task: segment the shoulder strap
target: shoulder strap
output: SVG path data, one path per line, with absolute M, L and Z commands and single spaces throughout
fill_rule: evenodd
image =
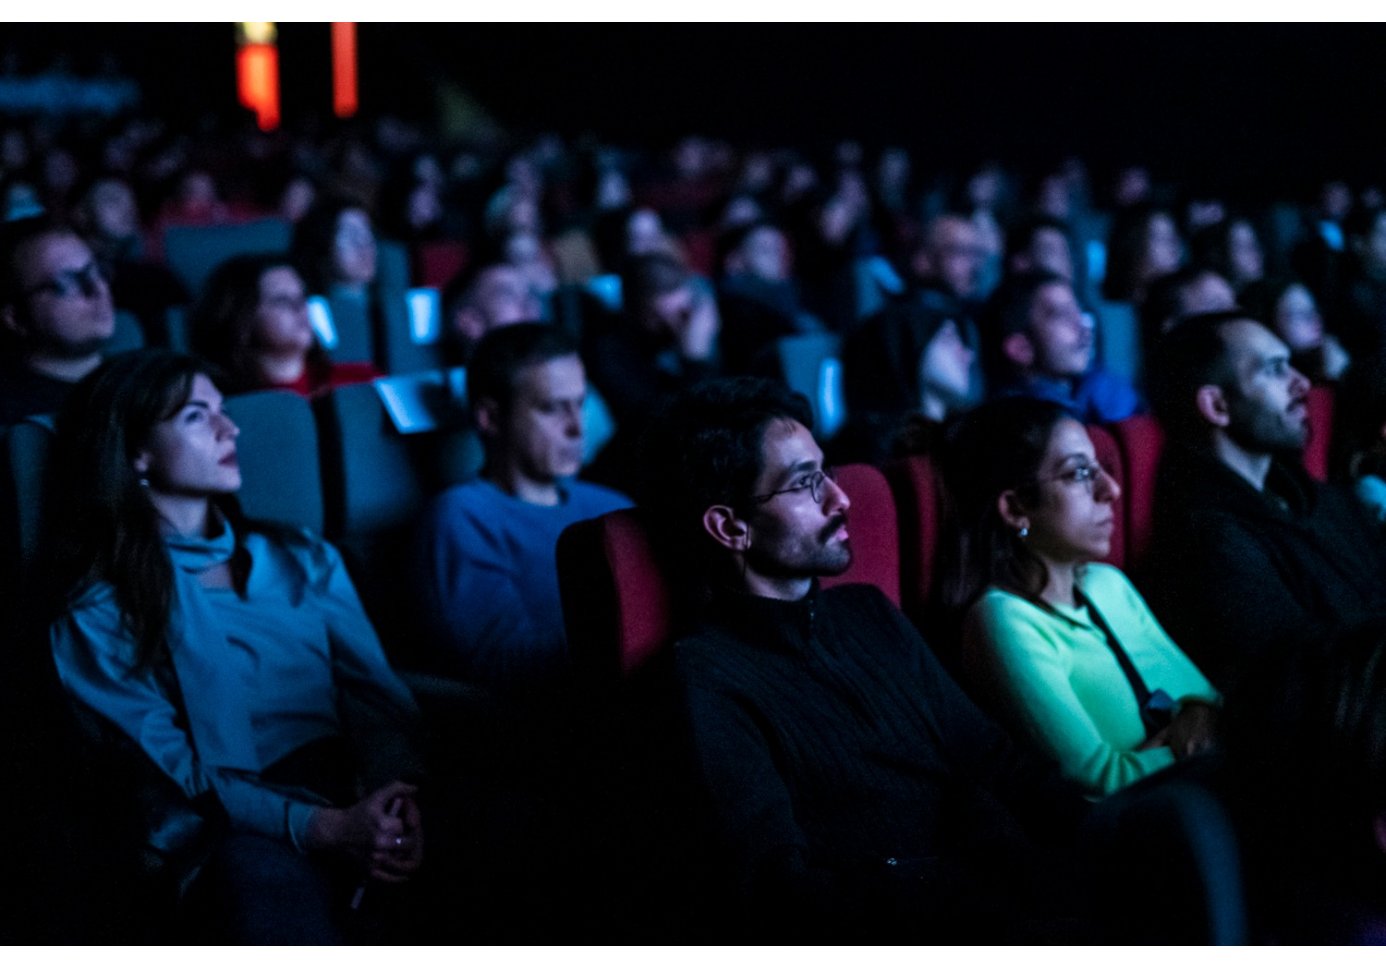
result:
M 1152 693 L 1101 613 L 1090 599 L 1075 587 L 1075 600 L 1087 608 L 1095 624 L 1102 633 L 1109 648 L 1112 652 L 1134 693 L 1144 721 Z

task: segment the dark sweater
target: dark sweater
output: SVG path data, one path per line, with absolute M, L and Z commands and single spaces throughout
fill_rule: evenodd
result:
M 16 423 L 30 416 L 55 414 L 62 406 L 75 384 L 41 374 L 26 367 L 14 360 L 4 360 L 0 365 L 0 427 Z
M 1002 802 L 1036 830 L 1059 836 L 1070 832 L 1086 810 L 1085 803 L 1052 769 L 1024 756 L 954 683 L 903 615 L 873 586 L 846 586 L 787 602 L 746 596 L 727 596 L 713 606 L 705 625 L 677 645 L 676 659 L 696 760 L 751 909 L 772 921 L 841 938 L 856 929 L 880 928 L 916 938 L 967 930 L 957 919 L 977 914 L 977 903 L 998 880 L 1023 893 L 1031 860 L 1029 844 L 1001 806 Z
M 1263 494 L 1211 455 L 1172 445 L 1161 462 L 1156 492 L 1155 543 L 1144 581 L 1152 607 L 1172 637 L 1214 682 L 1223 690 L 1264 664 L 1268 649 L 1315 647 L 1328 641 L 1336 630 L 1358 620 L 1386 613 L 1386 564 L 1378 532 L 1347 490 L 1313 481 L 1298 467 L 1278 460 L 1272 465 Z

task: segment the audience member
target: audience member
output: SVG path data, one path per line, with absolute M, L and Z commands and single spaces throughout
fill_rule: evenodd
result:
M 75 383 L 99 366 L 103 350 L 114 333 L 115 315 L 109 286 L 91 249 L 71 229 L 39 217 L 0 226 L 0 427 L 33 415 L 57 412 Z
M 1317 384 L 1332 383 L 1341 379 L 1351 361 L 1339 340 L 1325 329 L 1324 321 L 1314 296 L 1305 284 L 1293 279 L 1262 279 L 1247 286 L 1241 292 L 1238 302 L 1249 316 L 1262 322 L 1290 347 L 1292 365 Z
M 1344 228 L 1352 258 L 1352 271 L 1347 279 L 1334 317 L 1341 329 L 1343 339 L 1349 352 L 1371 354 L 1386 346 L 1386 207 L 1359 207 L 1347 218 Z
M 1190 264 L 1152 280 L 1139 307 L 1142 334 L 1148 350 L 1152 349 L 1159 336 L 1171 329 L 1182 317 L 1198 313 L 1217 312 L 1231 309 L 1238 305 L 1234 289 L 1224 276 L 1210 268 Z
M 336 551 L 313 535 L 265 528 L 243 520 L 233 499 L 241 484 L 235 426 L 222 410 L 222 396 L 195 359 L 157 349 L 114 357 L 78 386 L 60 417 L 57 451 L 59 575 L 71 584 L 70 606 L 52 627 L 51 643 L 60 678 L 75 702 L 100 716 L 181 791 L 180 811 L 224 811 L 230 826 L 198 877 L 195 892 L 209 907 L 217 939 L 245 943 L 327 943 L 344 938 L 335 895 L 365 873 L 373 880 L 402 883 L 418 871 L 424 850 L 415 779 L 420 762 L 412 742 L 419 715 L 409 691 L 391 671 Z
M 233 257 L 218 267 L 208 282 L 192 320 L 191 341 L 197 352 L 224 371 L 229 392 L 243 392 L 265 389 L 288 389 L 312 399 L 337 387 L 371 380 L 381 374 L 369 363 L 333 363 L 317 339 L 309 320 L 304 282 L 286 257 L 246 255 Z
M 733 862 L 736 883 L 762 931 L 792 931 L 795 937 L 931 938 L 1024 937 L 1067 899 L 1037 866 L 1035 846 L 1007 823 L 1002 804 L 1033 823 L 1032 831 L 1062 837 L 1084 812 L 1074 789 L 1019 752 L 955 685 L 905 617 L 872 585 L 818 589 L 818 577 L 840 574 L 851 564 L 850 498 L 835 481 L 810 431 L 807 401 L 767 381 L 746 378 L 705 384 L 678 397 L 648 439 L 646 495 L 664 550 L 686 570 L 684 589 L 696 603 L 695 625 L 674 650 L 696 762 Z
M 784 233 L 772 223 L 757 221 L 728 232 L 723 242 L 722 276 L 718 283 L 718 310 L 723 322 L 721 348 L 726 371 L 736 373 L 748 373 L 766 368 L 764 357 L 780 337 L 822 329 L 822 324 L 804 309 L 793 277 L 789 243 Z
M 520 270 L 504 262 L 497 261 L 480 264 L 464 270 L 449 285 L 444 295 L 444 304 L 449 324 L 448 335 L 459 363 L 466 363 L 483 337 L 494 329 L 519 322 L 534 322 L 542 319 L 542 305 Z
M 1093 318 L 1080 307 L 1071 283 L 1058 276 L 1043 272 L 1014 276 L 1006 282 L 994 297 L 992 337 L 999 341 L 999 352 L 1011 378 L 998 391 L 1001 396 L 1025 396 L 1059 403 L 1079 422 L 1112 422 L 1124 419 L 1141 410 L 1141 400 L 1129 382 L 1095 364 L 1095 335 Z
M 831 446 L 839 461 L 880 463 L 890 457 L 931 451 L 945 419 L 965 409 L 973 397 L 972 376 L 975 355 L 964 340 L 957 316 L 927 306 L 909 295 L 872 317 L 846 339 L 842 356 L 844 392 L 848 421 Z
M 430 625 L 441 666 L 464 677 L 505 691 L 546 685 L 567 671 L 567 656 L 554 553 L 559 534 L 570 524 L 626 506 L 629 502 L 615 491 L 573 479 L 582 462 L 584 439 L 583 405 L 586 389 L 583 365 L 571 340 L 548 324 L 521 323 L 495 330 L 481 340 L 468 372 L 468 391 L 473 420 L 486 446 L 486 463 L 480 479 L 449 489 L 437 499 L 421 524 L 418 543 L 420 603 Z
M 1249 219 L 1242 217 L 1225 218 L 1201 229 L 1191 238 L 1192 263 L 1212 269 L 1228 281 L 1235 290 L 1240 291 L 1246 286 L 1262 279 L 1265 274 L 1265 257 L 1256 229 Z
M 1386 561 L 1377 532 L 1346 490 L 1313 482 L 1298 463 L 1307 437 L 1307 379 L 1291 366 L 1288 347 L 1263 326 L 1236 311 L 1190 317 L 1165 336 L 1158 362 L 1158 412 L 1170 438 L 1159 471 L 1149 589 L 1156 614 L 1212 680 L 1224 689 L 1278 648 L 1314 648 L 1344 623 L 1386 612 Z
M 666 255 L 655 254 L 632 259 L 622 277 L 623 311 L 588 320 L 583 333 L 583 356 L 589 367 L 591 379 L 608 404 L 619 431 L 603 455 L 603 466 L 596 471 L 598 478 L 618 486 L 629 486 L 635 475 L 633 462 L 638 441 L 654 412 L 665 396 L 720 372 L 719 346 L 720 322 L 715 301 L 676 260 Z
M 965 611 L 962 667 L 999 715 L 1056 762 L 1065 775 L 1095 794 L 1109 794 L 1211 745 L 1218 694 L 1163 630 L 1136 589 L 1117 568 L 1100 562 L 1109 554 L 1120 488 L 1098 461 L 1088 433 L 1057 404 L 1013 398 L 992 402 L 967 415 L 951 438 L 947 471 L 961 523 L 959 563 L 951 595 Z
M 1142 204 L 1120 212 L 1113 221 L 1107 249 L 1106 271 L 1103 283 L 1103 295 L 1107 300 L 1141 303 L 1149 285 L 1153 280 L 1178 268 L 1183 260 L 1182 243 L 1174 219 L 1165 211 Z
M 1058 219 L 1047 215 L 1037 215 L 1023 219 L 1013 226 L 1006 239 L 1006 272 L 1012 274 L 1038 272 L 1048 272 L 1076 284 L 1075 267 L 1067 225 Z
M 943 291 L 963 303 L 964 307 L 974 307 L 984 299 L 983 276 L 987 253 L 979 231 L 967 215 L 956 213 L 944 213 L 932 219 L 925 228 L 923 244 L 915 251 L 910 268 L 913 281 L 924 288 Z

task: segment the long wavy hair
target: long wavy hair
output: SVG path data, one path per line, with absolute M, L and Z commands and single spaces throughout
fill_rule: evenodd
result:
M 946 607 L 958 617 L 989 587 L 994 585 L 1037 602 L 1048 578 L 1046 565 L 1002 517 L 998 505 L 1001 494 L 1012 489 L 1027 503 L 1039 503 L 1041 493 L 1035 481 L 1056 425 L 1070 416 L 1061 406 L 1047 401 L 1009 397 L 990 402 L 969 413 L 951 428 L 944 454 L 944 473 L 953 508 L 950 525 L 958 540 L 944 542 L 945 554 L 958 556 L 944 563 L 943 601 Z
M 53 554 L 54 575 L 68 593 L 68 604 L 94 584 L 111 585 L 125 626 L 135 639 L 138 663 L 151 665 L 165 658 L 174 580 L 173 566 L 161 534 L 159 517 L 132 463 L 157 424 L 173 416 L 187 403 L 196 374 L 213 377 L 212 371 L 196 358 L 166 350 L 141 350 L 114 356 L 76 386 L 59 416 L 52 463 L 55 506 Z M 233 586 L 243 597 L 250 561 L 241 543 L 248 528 L 233 496 L 215 496 L 211 503 L 232 523 L 238 543 L 231 562 Z
M 192 315 L 190 335 L 192 347 L 196 353 L 215 365 L 225 374 L 229 392 L 241 392 L 264 388 L 264 383 L 256 363 L 255 318 L 259 306 L 261 281 L 268 272 L 282 268 L 298 271 L 293 261 L 286 255 L 255 254 L 232 257 L 220 265 L 210 278 Z M 315 338 L 305 357 L 310 379 L 314 382 L 324 382 L 331 367 L 329 356 Z

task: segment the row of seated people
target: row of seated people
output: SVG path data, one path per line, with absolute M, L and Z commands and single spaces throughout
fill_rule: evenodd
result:
M 1257 905 L 1269 936 L 1379 936 L 1381 900 L 1368 872 L 1382 868 L 1381 849 L 1364 832 L 1382 803 L 1364 808 L 1357 769 L 1380 776 L 1380 763 L 1366 765 L 1377 714 L 1361 706 L 1379 644 L 1386 559 L 1378 526 L 1349 493 L 1320 484 L 1276 455 L 1305 445 L 1309 383 L 1289 367 L 1286 349 L 1259 324 L 1231 312 L 1184 321 L 1166 346 L 1165 418 L 1177 436 L 1162 469 L 1160 525 L 1146 580 L 1160 615 L 1211 678 L 1190 663 L 1120 571 L 1095 563 L 1112 553 L 1124 460 L 1110 436 L 1081 427 L 1056 406 L 1017 400 L 988 404 L 964 419 L 946 454 L 958 532 L 942 544 L 956 585 L 948 596 L 961 627 L 957 671 L 980 699 L 1091 793 L 1108 793 L 1197 755 L 1215 737 L 1222 691 L 1229 699 L 1223 778 L 1257 876 Z M 919 810 L 915 759 L 894 760 L 890 751 L 956 743 L 954 763 L 979 755 L 938 725 L 925 743 L 904 704 L 929 694 L 930 675 L 886 646 L 903 634 L 874 612 L 930 587 L 901 588 L 899 559 L 927 559 L 934 550 L 937 486 L 921 458 L 888 469 L 902 514 L 898 526 L 889 484 L 869 468 L 848 468 L 833 482 L 798 410 L 764 387 L 709 390 L 672 417 L 665 463 L 641 515 L 624 513 L 572 528 L 559 548 L 572 643 L 608 674 L 636 675 L 680 639 L 673 655 L 683 714 L 692 724 L 696 754 L 741 882 L 784 915 L 802 914 L 806 893 L 824 909 L 845 909 L 844 882 L 812 866 L 862 848 L 862 832 L 840 826 L 871 815 L 877 857 L 910 840 L 872 810 Z M 743 456 L 759 432 L 761 464 L 743 465 L 740 478 L 701 471 L 740 432 Z M 1261 746 L 1303 727 L 1306 714 L 1318 723 L 1285 749 L 1300 758 L 1286 763 Z M 1156 453 L 1142 453 L 1133 486 L 1146 487 Z M 1115 430 L 1120 438 L 1151 440 L 1145 420 Z M 859 581 L 877 586 L 879 605 L 852 590 Z M 871 712 L 865 727 L 853 713 L 864 704 Z M 935 649 L 950 645 L 934 626 Z M 852 798 L 881 797 L 867 809 Z M 891 687 L 908 682 L 904 701 Z
M 1141 621 L 1142 612 L 1129 603 L 1133 600 L 1140 601 L 1126 585 L 1105 580 L 1105 572 L 1097 572 L 1091 587 L 1084 584 L 1082 589 L 1073 569 L 1084 560 L 1109 554 L 1111 546 L 1111 534 L 1115 523 L 1109 504 L 1116 499 L 1118 486 L 1098 466 L 1095 452 L 1080 427 L 1062 416 L 1063 412 L 1051 407 L 1046 417 L 1042 406 L 1039 410 L 1041 417 L 1038 422 L 1032 417 L 1029 435 L 1032 452 L 1041 455 L 1044 466 L 1037 466 L 1032 471 L 1007 465 L 1003 474 L 993 475 L 993 486 L 997 481 L 1017 482 L 1016 489 L 992 496 L 985 486 L 978 491 L 984 502 L 991 500 L 993 512 L 1000 512 L 1004 524 L 999 525 L 1000 538 L 1013 542 L 1018 538 L 1024 548 L 1028 547 L 1052 574 L 1061 564 L 1067 566 L 1069 596 L 1091 595 L 1092 604 L 1085 605 L 1082 596 L 1063 600 L 1065 582 L 1057 582 L 1059 601 L 1047 603 L 1051 611 L 1061 605 L 1079 611 L 1070 621 L 1079 622 L 1083 620 L 1081 609 L 1087 607 L 1091 614 L 1112 618 L 1112 627 L 1118 630 L 1115 635 L 1105 629 L 1102 618 L 1085 620 L 1102 631 L 1108 639 L 1114 638 L 1130 649 L 1129 663 L 1139 666 L 1149 660 L 1153 651 L 1157 658 L 1169 658 L 1168 647 L 1153 647 L 1139 637 L 1129 635 L 1129 623 Z M 804 428 L 812 420 L 803 413 L 801 404 L 795 404 L 792 410 L 782 410 L 778 416 L 787 420 L 788 414 L 796 414 L 792 423 L 797 423 L 800 430 L 782 435 L 787 438 L 785 446 L 798 455 L 786 464 L 786 468 L 772 471 L 763 466 L 757 480 L 769 477 L 776 478 L 775 486 L 762 493 L 756 493 L 753 501 L 736 501 L 705 510 L 699 520 L 719 545 L 740 554 L 736 557 L 743 580 L 747 580 L 747 576 L 758 576 L 771 582 L 751 585 L 747 590 L 769 598 L 803 598 L 803 594 L 786 595 L 785 576 L 780 569 L 799 569 L 793 576 L 792 587 L 803 592 L 809 587 L 804 582 L 819 572 L 839 571 L 850 560 L 845 541 L 845 513 L 848 505 L 847 496 L 822 473 L 822 458 Z M 1279 346 L 1273 339 L 1265 340 L 1264 329 L 1243 319 L 1207 319 L 1202 326 L 1187 324 L 1190 327 L 1182 335 L 1187 343 L 1196 330 L 1208 330 L 1215 338 L 1210 343 L 1213 358 L 1200 360 L 1190 376 L 1195 382 L 1183 389 L 1196 389 L 1201 416 L 1207 416 L 1215 422 L 1220 412 L 1217 407 L 1211 408 L 1211 414 L 1203 414 L 1202 401 L 1208 385 L 1203 380 L 1226 378 L 1217 368 L 1230 353 L 1238 381 L 1236 385 L 1240 391 L 1256 390 L 1258 379 L 1278 380 L 1281 396 L 1277 397 L 1274 393 L 1257 395 L 1255 392 L 1245 395 L 1261 408 L 1243 409 L 1236 417 L 1237 420 L 1250 421 L 1250 428 L 1261 435 L 1259 439 L 1254 434 L 1248 444 L 1247 426 L 1236 427 L 1236 436 L 1231 442 L 1237 444 L 1245 456 L 1248 451 L 1254 459 L 1263 456 L 1256 448 L 1271 443 L 1285 444 L 1288 442 L 1303 444 L 1305 409 L 1304 409 L 1304 394 L 1307 391 L 1303 380 L 1284 364 L 1277 366 L 1275 356 Z M 1187 673 L 1177 686 L 1173 680 L 1160 684 L 1159 689 L 1168 683 L 1182 703 L 1174 721 L 1158 728 L 1146 724 L 1143 716 L 1139 718 L 1151 742 L 1153 753 L 1160 754 L 1134 758 L 1148 767 L 1168 765 L 1171 756 L 1184 755 L 1206 744 L 1207 723 L 1192 731 L 1186 722 L 1207 716 L 1205 703 L 1193 703 L 1194 696 L 1201 693 L 1200 698 L 1211 699 L 1206 680 L 1197 680 L 1197 672 Z M 198 423 L 206 417 L 212 426 L 211 436 L 221 443 L 211 453 L 204 453 L 202 463 L 208 464 L 214 456 L 219 471 L 210 471 L 209 467 L 198 468 L 198 474 L 222 475 L 221 485 L 209 485 L 205 479 L 191 489 L 211 487 L 214 489 L 224 484 L 223 490 L 233 490 L 231 476 L 239 483 L 238 471 L 233 475 L 236 462 L 227 460 L 226 441 L 234 442 L 234 429 L 221 413 L 220 398 L 205 378 L 194 379 L 187 385 L 185 405 L 179 408 L 176 414 L 161 414 L 160 429 L 166 424 L 177 426 L 185 416 L 198 419 Z M 176 476 L 184 472 L 178 461 L 181 459 L 181 435 L 194 433 L 190 429 L 174 432 L 171 426 L 167 432 L 173 436 L 168 446 L 172 449 L 161 455 L 152 444 L 145 448 L 124 448 L 133 470 L 138 476 L 132 486 L 148 488 L 151 501 L 171 500 L 167 482 L 159 486 L 162 475 Z M 707 475 L 706 467 L 718 466 L 709 454 L 702 454 L 678 433 L 679 424 L 677 420 L 665 425 L 661 436 L 674 445 L 673 456 L 667 456 L 662 462 L 659 458 L 651 462 L 653 468 L 667 467 L 673 476 L 666 476 L 660 481 L 661 486 L 650 493 L 655 506 L 670 496 L 679 496 L 680 476 L 696 480 L 695 471 Z M 1042 485 L 1052 487 L 1081 502 L 1079 492 L 1086 488 L 1089 497 L 1088 507 L 1101 512 L 1105 509 L 1105 518 L 1099 521 L 1092 511 L 1075 525 L 1072 519 L 1066 519 L 1064 505 L 1067 501 L 1054 502 L 1060 506 L 1055 510 L 1048 499 L 1030 497 L 1031 489 Z M 936 680 L 941 671 L 927 672 L 926 678 L 931 680 L 922 684 L 921 695 L 933 696 L 937 702 L 950 709 L 949 718 L 956 716 L 959 722 L 966 722 L 972 714 L 967 711 L 968 707 L 955 705 L 946 676 Z M 1097 776 L 1084 776 L 1081 769 L 1075 769 L 1075 763 L 1066 762 L 1063 748 L 1055 748 L 1051 743 L 1047 750 L 1058 759 L 1071 778 L 1084 780 L 1104 791 L 1142 775 L 1143 770 L 1137 768 L 1125 774 L 1119 769 L 1111 775 L 1118 778 L 1118 783 L 1109 784 L 1101 769 Z M 1006 434 L 998 433 L 995 425 L 990 430 L 977 431 L 976 452 L 1004 455 L 1001 462 L 1014 461 L 1019 448 L 1005 446 Z M 877 875 L 869 869 L 862 872 L 867 882 L 857 886 L 863 890 L 887 890 L 883 909 L 857 913 L 867 919 L 885 918 L 888 922 L 891 915 L 890 903 L 899 902 L 905 896 L 893 896 L 887 883 L 875 883 Z M 817 904 L 839 900 L 835 892 L 842 885 L 818 884 L 829 892 L 815 897 L 812 889 L 806 898 L 801 891 L 792 895 L 810 906 L 793 910 L 782 910 L 780 913 L 802 918 L 810 913 L 818 913 Z M 735 755 L 723 750 L 712 755 L 703 765 L 709 770 L 730 770 L 736 775 L 741 770 L 742 756 L 754 757 L 756 753 L 743 747 Z M 119 374 L 126 371 L 127 394 L 142 385 L 149 383 L 148 374 L 141 374 L 137 367 L 151 365 L 138 360 L 131 362 L 129 359 L 118 361 L 107 367 L 107 371 Z M 730 409 L 761 421 L 753 424 L 750 429 L 755 434 L 763 434 L 762 463 L 771 450 L 770 435 L 763 433 L 766 410 L 747 405 L 747 401 L 734 401 L 737 404 Z M 785 501 L 798 509 L 789 518 L 767 511 L 771 519 L 760 523 L 760 528 L 755 533 L 763 536 L 755 540 L 748 526 L 761 512 L 744 508 L 773 508 L 772 502 L 783 496 Z M 1305 631 L 1306 623 L 1311 620 L 1322 622 L 1326 616 L 1319 610 L 1319 613 L 1288 617 L 1299 621 L 1275 621 L 1272 631 L 1287 634 L 1294 631 L 1296 634 Z M 922 809 L 917 797 L 922 794 L 917 786 L 917 776 L 895 789 L 905 800 L 893 805 L 909 809 Z M 1099 705 L 1111 702 L 1122 690 L 1113 688 L 1113 676 L 1106 675 L 1106 682 L 1094 687 L 1088 698 Z M 928 896 L 930 877 L 923 875 L 922 880 L 912 878 L 920 873 L 917 869 L 908 880 L 908 884 L 897 885 L 916 901 Z M 1109 709 L 1106 713 L 1093 713 L 1091 710 L 1079 708 L 1076 718 L 1112 716 L 1113 724 L 1119 733 L 1123 730 L 1131 732 L 1130 717 L 1124 712 L 1112 714 Z M 891 529 L 874 535 L 868 531 L 869 545 L 896 546 L 896 555 L 911 542 L 901 540 Z M 569 624 L 581 622 L 595 602 L 569 596 Z M 756 852 L 754 861 L 758 863 L 767 848 L 778 866 L 784 861 L 779 845 L 753 842 L 747 848 Z M 740 793 L 731 793 L 729 786 L 727 795 L 742 803 L 742 793 L 751 800 L 767 791 L 773 795 L 773 786 L 768 777 L 762 777 L 768 785 Z M 881 815 L 878 834 L 889 841 L 900 818 Z M 1288 604 L 1311 614 L 1314 603 L 1304 601 L 1304 589 L 1288 589 L 1298 595 L 1290 595 Z M 776 882 L 777 877 L 799 877 L 798 861 L 789 858 L 793 863 L 787 868 L 775 867 L 773 875 L 766 874 L 771 882 Z M 1151 668 L 1139 668 L 1129 677 L 1133 696 L 1141 696 L 1136 684 L 1151 675 Z M 1340 528 L 1340 532 L 1334 536 L 1348 554 L 1352 538 L 1342 528 L 1343 518 L 1327 522 Z M 919 843 L 901 843 L 901 854 L 918 858 Z M 119 716 L 131 712 L 117 702 L 115 710 L 97 705 L 112 718 L 118 720 Z M 192 527 L 190 531 L 214 538 L 216 529 L 203 521 L 203 527 Z M 1339 606 L 1353 593 L 1362 594 L 1362 588 L 1336 590 Z M 1037 596 L 1042 601 L 1048 587 L 1021 589 L 1022 595 Z M 808 845 L 809 853 L 821 848 L 831 857 L 838 849 L 831 844 Z M 790 799 L 798 802 L 798 798 L 814 799 L 812 791 L 790 791 Z M 718 735 L 714 738 L 720 742 L 729 738 L 720 732 L 727 724 L 714 722 L 710 727 Z M 1253 645 L 1268 649 L 1271 635 L 1253 637 Z M 170 461 L 169 467 L 163 467 L 157 473 L 149 471 L 148 462 Z M 792 830 L 775 828 L 766 835 L 794 836 Z M 731 737 L 739 745 L 748 741 L 742 726 L 737 734 Z M 1005 589 L 1012 580 L 993 574 L 991 578 Z M 839 763 L 837 768 L 851 771 L 860 767 L 859 763 Z M 1130 737 L 1109 742 L 1104 738 L 1102 746 L 1120 745 L 1130 741 Z M 759 878 L 765 871 L 751 871 L 752 879 L 759 886 L 766 886 Z M 982 415 L 1002 412 L 1001 405 L 979 412 L 978 422 Z M 796 884 L 801 890 L 819 882 L 814 878 Z M 193 366 L 188 360 L 180 363 L 186 378 Z M 1031 404 L 1011 405 L 1017 413 L 1033 408 Z M 168 509 L 159 508 L 166 521 L 174 514 L 173 506 Z M 780 616 L 791 631 L 795 623 L 790 615 Z M 806 509 L 813 507 L 825 520 L 815 523 L 813 514 Z M 1056 546 L 1060 552 L 1069 556 L 1067 562 L 1054 558 Z M 85 696 L 92 703 L 112 698 L 92 695 Z M 593 575 L 594 571 L 591 567 L 579 569 L 577 575 Z M 843 633 L 855 639 L 862 633 L 858 630 L 856 632 L 844 628 Z M 1333 617 L 1351 613 L 1343 607 L 1329 614 Z M 858 542 L 862 541 L 862 533 L 854 523 L 853 534 Z M 1023 796 L 1020 801 L 1031 810 L 1037 805 Z M 827 709 L 826 716 L 840 716 L 842 709 Z M 794 481 L 786 481 L 786 469 L 795 471 Z M 570 427 L 576 418 L 572 413 L 565 414 L 565 419 Z M 1279 423 L 1266 424 L 1267 414 L 1276 416 Z M 1192 692 L 1187 688 L 1190 681 L 1202 681 Z M 235 574 L 229 567 L 226 581 L 234 582 Z M 799 560 L 788 562 L 778 559 L 786 554 Z M 706 494 L 693 495 L 695 504 L 706 498 Z M 1283 414 L 1273 408 L 1277 402 L 1285 405 Z M 1233 616 L 1238 622 L 1252 618 L 1246 615 Z M 1135 707 L 1147 705 L 1134 700 L 1126 704 Z M 695 741 L 700 725 L 694 715 Z M 722 789 L 722 783 L 713 782 L 714 793 Z M 784 710 L 766 714 L 774 718 L 784 714 Z M 968 895 L 959 895 L 955 900 L 964 904 Z M 1227 398 L 1235 398 L 1230 386 L 1224 395 Z M 973 902 L 990 895 L 986 893 L 970 898 Z M 221 796 L 224 801 L 236 792 L 234 789 Z M 230 810 L 234 803 L 241 803 L 233 797 L 226 805 Z M 940 876 L 946 865 L 932 872 L 933 876 Z M 1263 595 L 1262 589 L 1251 589 L 1251 595 Z M 166 700 L 162 705 L 156 703 L 157 710 L 168 709 Z M 745 475 L 744 467 L 739 476 L 731 473 L 733 479 L 741 479 Z M 570 450 L 564 457 L 570 461 L 576 458 Z M 894 715 L 882 707 L 881 715 L 888 717 Z M 984 739 L 984 731 L 972 737 L 974 740 Z M 925 792 L 927 796 L 937 796 L 937 789 Z M 1369 562 L 1365 556 L 1357 563 L 1364 566 Z M 215 713 L 205 711 L 200 714 L 215 718 Z M 226 528 L 218 532 L 224 540 L 227 534 Z M 1110 596 L 1115 595 L 1126 600 L 1111 601 Z M 250 822 L 244 816 L 238 819 L 243 825 Z M 632 560 L 621 556 L 620 560 L 629 565 Z M 1120 646 L 1114 646 L 1114 655 L 1120 655 Z M 292 839 L 297 835 L 291 827 L 288 835 Z M 152 697 L 146 694 L 140 700 L 145 703 Z M 191 461 L 189 467 L 196 469 L 197 460 Z M 168 397 L 167 390 L 155 396 Z M 1358 611 L 1368 611 L 1358 602 Z M 1166 706 L 1163 711 L 1167 717 L 1171 710 Z M 298 832 L 297 837 L 306 837 L 306 832 Z M 202 512 L 207 513 L 205 502 L 202 502 Z M 640 558 L 632 559 L 638 568 Z M 1214 441 L 1221 439 L 1214 430 Z M 1279 619 L 1287 618 L 1283 609 Z M 1036 529 L 1032 540 L 1029 530 Z M 1225 680 L 1226 670 L 1218 677 Z M 169 407 L 166 401 L 161 406 L 166 410 Z M 984 872 L 976 872 L 985 881 Z M 796 527 L 801 529 L 799 534 L 793 534 Z M 375 810 L 386 804 L 376 803 Z M 1047 468 L 1054 473 L 1040 473 Z M 699 555 L 688 557 L 690 563 Z M 265 834 L 265 829 L 251 827 Z M 757 550 L 755 554 L 750 553 L 753 545 Z M 1202 351 L 1211 352 L 1206 344 Z M 1207 618 L 1199 613 L 1200 622 Z M 896 624 L 898 630 L 907 626 Z M 69 678 L 69 688 L 75 687 Z M 1041 745 L 1045 746 L 1041 730 Z M 1270 482 L 1279 486 L 1278 479 Z M 1368 575 L 1367 567 L 1360 569 Z M 141 476 L 148 484 L 140 483 Z M 80 412 L 80 404 L 73 409 Z M 1312 513 L 1314 501 L 1308 509 Z M 82 556 L 81 561 L 93 556 Z M 836 780 L 845 782 L 841 775 Z M 985 740 L 984 745 L 990 744 L 991 740 Z M 1241 558 L 1246 558 L 1243 548 Z M 756 608 L 768 608 L 769 606 L 756 606 Z M 1102 670 L 1104 675 L 1112 670 Z M 1269 456 L 1265 465 L 1269 468 Z M 799 483 L 801 477 L 807 483 Z M 648 603 L 644 614 L 648 615 Z M 786 729 L 795 728 L 792 723 Z M 817 548 L 818 543 L 826 549 Z M 79 649 L 77 658 L 83 654 Z M 209 587 L 224 587 L 212 584 Z M 1268 442 L 1267 437 L 1276 438 Z M 772 518 L 781 517 L 780 522 Z M 1118 723 L 1124 718 L 1128 722 Z M 573 636 L 576 643 L 580 638 Z M 1205 372 L 1211 368 L 1212 374 Z M 844 735 L 852 735 L 845 730 Z M 754 735 L 749 740 L 755 742 Z M 207 740 L 207 742 L 217 742 L 217 740 Z M 807 877 L 812 872 L 804 872 Z M 802 529 L 811 528 L 805 533 Z M 635 615 L 642 613 L 637 609 Z

